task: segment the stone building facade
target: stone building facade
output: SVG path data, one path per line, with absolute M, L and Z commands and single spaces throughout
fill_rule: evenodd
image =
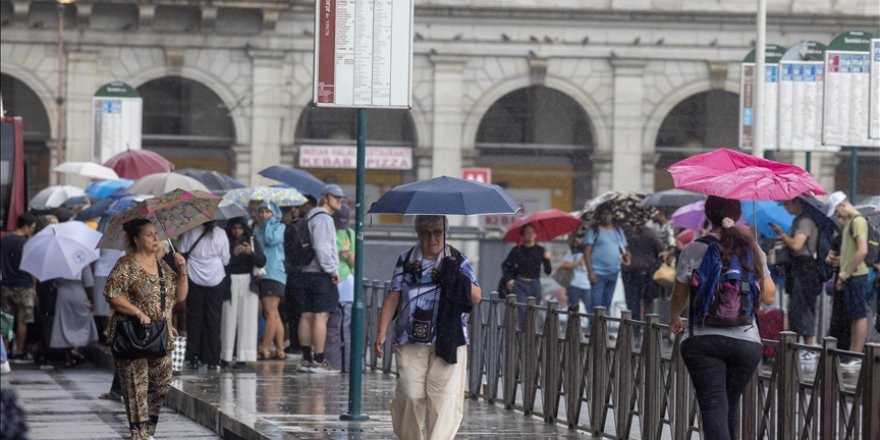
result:
M 392 185 L 440 174 L 459 175 L 463 166 L 491 167 L 495 183 L 503 184 L 529 208 L 578 209 L 589 198 L 609 189 L 651 191 L 672 187 L 665 167 L 682 157 L 711 148 L 737 145 L 739 64 L 755 43 L 754 0 L 550 0 L 544 1 L 500 0 L 415 0 L 412 111 L 372 110 L 368 112 L 368 144 L 412 148 L 413 169 L 368 172 L 367 202 Z M 47 1 L 3 0 L 0 5 L 3 100 L 7 110 L 25 116 L 32 187 L 49 184 L 59 130 L 58 101 L 64 102 L 66 160 L 91 160 L 91 99 L 98 87 L 119 79 L 137 88 L 144 100 L 144 147 L 166 155 L 179 167 L 214 168 L 248 183 L 264 183 L 257 171 L 277 163 L 297 166 L 300 146 L 354 145 L 354 111 L 312 108 L 314 3 L 301 1 L 157 0 L 147 3 L 118 0 L 79 0 L 65 6 L 65 64 L 58 75 L 58 5 Z M 835 34 L 849 29 L 875 30 L 880 22 L 880 5 L 874 0 L 768 0 L 768 42 L 788 47 L 806 39 L 827 43 Z M 844 188 L 848 178 L 848 152 L 813 155 L 811 167 L 825 188 Z M 875 151 L 860 154 L 860 193 L 880 193 L 880 158 Z M 354 183 L 353 169 L 310 169 L 319 177 L 349 185 Z M 775 158 L 804 165 L 804 154 L 778 153 Z M 65 92 L 59 97 L 59 75 Z

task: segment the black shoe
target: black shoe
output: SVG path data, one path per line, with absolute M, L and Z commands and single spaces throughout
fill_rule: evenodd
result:
M 221 369 L 225 369 L 229 367 L 230 363 L 224 360 L 221 360 L 219 364 L 219 366 Z M 209 367 L 210 369 L 210 366 Z
M 191 360 L 190 363 L 190 368 L 194 370 L 196 370 L 199 368 L 199 364 L 198 360 Z
M 234 368 L 245 368 L 247 364 L 243 361 L 239 361 L 234 364 Z

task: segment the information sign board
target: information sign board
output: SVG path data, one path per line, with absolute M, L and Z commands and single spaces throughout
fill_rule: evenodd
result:
M 880 147 L 880 139 L 869 139 L 869 105 L 870 71 L 870 44 L 871 34 L 863 31 L 850 31 L 840 34 L 832 40 L 825 53 L 825 84 L 823 118 L 823 142 L 827 144 L 854 147 Z
M 764 150 L 777 150 L 777 127 L 779 72 L 779 61 L 787 49 L 777 45 L 767 44 L 765 54 L 764 97 L 764 107 L 760 113 L 764 116 L 763 132 Z M 744 60 L 741 66 L 739 143 L 741 149 L 750 149 L 754 147 L 755 79 L 755 52 L 753 49 Z
M 135 150 L 141 149 L 142 131 L 142 99 L 136 89 L 123 82 L 117 81 L 103 85 L 95 94 L 92 101 L 92 157 L 95 162 L 102 163 L 111 157 L 128 149 Z

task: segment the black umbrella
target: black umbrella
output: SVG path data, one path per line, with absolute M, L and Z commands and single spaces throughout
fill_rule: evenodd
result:
M 232 177 L 216 171 L 189 168 L 175 171 L 175 172 L 192 178 L 202 183 L 212 192 L 221 192 L 239 188 L 245 188 L 245 185 Z
M 700 200 L 705 200 L 706 196 L 702 194 L 690 191 L 678 189 L 673 189 L 661 191 L 649 195 L 643 203 L 643 206 L 650 207 L 654 207 L 664 212 L 668 216 L 677 209 L 681 207 Z

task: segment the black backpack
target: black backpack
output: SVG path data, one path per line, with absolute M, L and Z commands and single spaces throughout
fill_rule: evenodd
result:
M 860 215 L 855 217 L 852 221 L 861 216 L 866 222 L 868 231 L 867 240 L 867 253 L 864 259 L 864 263 L 870 268 L 880 261 L 880 224 L 873 225 L 865 216 Z
M 315 215 L 307 218 L 300 217 L 287 224 L 285 231 L 284 240 L 285 265 L 289 268 L 293 268 L 297 269 L 308 265 L 314 260 L 316 255 L 312 245 L 311 236 L 308 225 L 309 221 L 313 218 L 323 213 L 320 212 Z M 323 214 L 330 215 L 324 211 Z

